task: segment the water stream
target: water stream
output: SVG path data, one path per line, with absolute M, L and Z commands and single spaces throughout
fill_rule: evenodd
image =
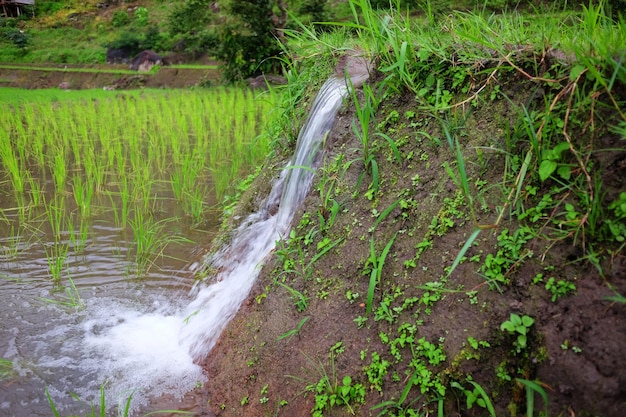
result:
M 204 359 L 225 327 L 248 295 L 264 261 L 279 239 L 288 233 L 293 216 L 309 190 L 316 168 L 320 163 L 324 140 L 348 90 L 344 78 L 332 76 L 323 86 L 314 102 L 309 116 L 299 136 L 294 157 L 275 182 L 270 193 L 257 211 L 248 216 L 233 234 L 231 243 L 206 260 L 219 274 L 190 288 L 189 279 L 177 278 L 181 269 L 163 270 L 150 281 L 158 285 L 113 279 L 106 281 L 107 272 L 123 268 L 124 254 L 113 256 L 98 252 L 110 246 L 106 236 L 89 245 L 90 249 L 76 265 L 75 273 L 82 271 L 90 277 L 95 269 L 99 277 L 96 284 L 84 280 L 80 287 L 86 308 L 71 311 L 54 305 L 32 301 L 35 295 L 46 297 L 48 290 L 34 285 L 25 290 L 25 272 L 1 271 L 21 277 L 15 282 L 5 279 L 0 290 L 0 302 L 12 307 L 2 311 L 0 334 L 0 356 L 13 361 L 16 376 L 7 384 L 0 382 L 0 414 L 4 416 L 49 416 L 50 410 L 44 392 L 45 385 L 62 414 L 84 414 L 90 401 L 98 404 L 99 388 L 105 385 L 108 405 L 113 405 L 132 396 L 133 410 L 141 410 L 152 398 L 166 393 L 179 397 L 207 380 L 197 362 Z M 70 398 L 69 392 L 75 392 L 85 403 Z M 29 268 L 45 270 L 45 265 L 32 264 Z

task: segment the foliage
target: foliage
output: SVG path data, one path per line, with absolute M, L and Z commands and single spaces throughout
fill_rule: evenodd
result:
M 212 24 L 214 18 L 211 8 L 211 1 L 207 0 L 186 0 L 186 1 L 176 4 L 170 13 L 167 22 L 170 36 L 183 41 L 185 51 L 191 52 L 197 55 L 214 49 L 217 43 L 217 39 Z
M 461 391 L 464 395 L 466 399 L 466 406 L 467 410 L 470 410 L 474 404 L 486 409 L 491 417 L 496 417 L 495 410 L 491 401 L 489 397 L 483 388 L 479 384 L 469 378 L 466 382 L 470 383 L 473 389 L 468 389 L 459 383 L 455 381 L 451 382 L 451 386 Z
M 337 349 L 338 343 L 330 351 L 329 355 L 330 365 L 330 372 L 327 372 L 324 366 L 320 364 L 318 371 L 320 377 L 319 381 L 306 387 L 306 390 L 314 393 L 315 397 L 315 404 L 312 410 L 313 417 L 322 417 L 326 409 L 345 405 L 351 414 L 355 416 L 353 405 L 364 402 L 366 392 L 364 386 L 359 383 L 353 383 L 352 377 L 347 375 L 339 382 L 335 366 L 335 359 L 341 353 L 342 348 Z
M 286 11 L 282 1 L 268 0 L 255 1 L 247 0 L 232 0 L 229 5 L 228 11 L 233 18 L 232 22 L 225 24 L 219 31 L 219 47 L 216 52 L 216 56 L 222 63 L 222 70 L 224 78 L 229 81 L 237 81 L 263 73 L 270 73 L 278 71 L 282 63 L 277 59 L 283 50 L 277 40 L 281 38 L 279 31 L 284 25 Z M 279 16 L 275 13 L 274 8 L 279 9 Z
M 130 17 L 126 11 L 122 10 L 117 10 L 113 13 L 112 17 L 111 24 L 114 27 L 118 28 L 127 25 L 130 21 Z
M 518 314 L 512 313 L 509 320 L 506 321 L 501 324 L 500 329 L 517 337 L 514 343 L 517 353 L 519 353 L 527 347 L 528 332 L 534 323 L 534 319 L 531 317 L 526 315 L 520 316 Z
M 16 21 L 11 18 L 6 18 L 7 21 L 4 25 L 0 26 L 0 39 L 4 39 L 10 42 L 15 46 L 23 50 L 25 48 L 31 44 L 31 35 L 27 32 L 17 27 L 16 26 Z

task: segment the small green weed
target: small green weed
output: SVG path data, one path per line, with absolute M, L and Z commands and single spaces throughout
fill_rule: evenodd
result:
M 370 389 L 375 389 L 382 394 L 382 387 L 384 378 L 387 374 L 390 362 L 385 359 L 382 359 L 380 355 L 376 352 L 372 352 L 371 357 L 371 363 L 363 369 L 370 383 Z
M 295 328 L 288 331 L 278 337 L 277 340 L 280 340 L 287 339 L 288 342 L 293 336 L 298 335 L 299 335 L 301 330 L 303 326 L 309 319 L 309 317 L 304 317 L 298 324 Z
M 458 389 L 464 394 L 466 401 L 466 406 L 469 411 L 472 408 L 474 404 L 488 410 L 490 417 L 496 417 L 495 409 L 489 397 L 483 388 L 477 383 L 468 377 L 467 382 L 472 385 L 473 389 L 468 389 L 456 381 L 451 382 L 451 387 Z
M 532 238 L 532 230 L 526 226 L 522 226 L 510 235 L 508 229 L 504 229 L 497 238 L 499 249 L 495 255 L 489 253 L 485 258 L 484 263 L 479 270 L 490 286 L 490 287 L 499 289 L 500 284 L 509 285 L 509 275 L 515 267 L 519 266 L 525 258 L 532 256 L 532 251 L 524 249 L 525 243 Z
M 345 405 L 350 413 L 355 416 L 355 412 L 352 406 L 358 403 L 364 403 L 366 389 L 361 383 L 353 383 L 352 376 L 346 375 L 339 383 L 335 365 L 335 359 L 339 354 L 344 345 L 339 341 L 329 350 L 330 369 L 330 373 L 327 372 L 325 367 L 320 363 L 317 370 L 320 377 L 319 381 L 306 387 L 306 390 L 315 394 L 315 404 L 313 409 L 311 410 L 314 417 L 323 417 L 325 411 L 333 407 Z
M 527 336 L 530 329 L 534 323 L 534 319 L 531 317 L 526 315 L 520 316 L 514 313 L 512 313 L 509 320 L 502 323 L 500 329 L 509 333 L 517 336 L 514 345 L 518 354 L 527 347 Z
M 576 286 L 574 283 L 563 280 L 559 280 L 557 281 L 554 277 L 550 277 L 546 283 L 545 288 L 552 294 L 551 301 L 554 302 L 558 299 L 576 291 Z

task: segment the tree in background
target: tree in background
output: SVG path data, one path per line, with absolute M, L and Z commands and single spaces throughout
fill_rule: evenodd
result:
M 196 57 L 206 52 L 210 52 L 217 47 L 217 37 L 214 27 L 214 14 L 211 6 L 213 2 L 209 0 L 187 0 L 176 5 L 170 14 L 168 20 L 168 30 L 174 41 L 175 49 L 190 53 Z
M 287 19 L 286 5 L 284 0 L 231 0 L 227 8 L 230 18 L 221 28 L 219 38 L 220 44 L 215 56 L 222 62 L 222 71 L 226 80 L 231 81 L 243 80 L 248 77 L 266 73 L 275 72 L 281 68 L 280 61 L 276 58 L 281 54 L 282 50 L 279 42 L 284 42 L 284 37 L 282 31 L 285 27 Z

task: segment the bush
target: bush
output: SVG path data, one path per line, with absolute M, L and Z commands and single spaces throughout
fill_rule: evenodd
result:
M 113 14 L 111 23 L 113 27 L 121 27 L 126 25 L 130 22 L 130 18 L 126 11 L 120 10 L 116 10 Z
M 227 81 L 236 81 L 263 73 L 270 73 L 280 69 L 280 62 L 274 58 L 279 56 L 282 51 L 277 39 L 280 39 L 279 30 L 284 27 L 286 11 L 281 9 L 282 5 L 271 0 L 254 1 L 250 0 L 231 0 L 229 11 L 234 18 L 234 22 L 228 25 L 224 25 L 220 33 L 219 49 L 216 55 L 223 62 L 222 73 Z M 274 6 L 282 12 L 278 17 L 274 12 Z
M 2 37 L 11 42 L 16 46 L 21 49 L 25 48 L 30 44 L 31 38 L 29 34 L 17 28 L 7 28 L 2 31 Z
M 130 51 L 133 55 L 141 51 L 142 44 L 143 40 L 137 33 L 131 32 L 123 32 L 119 38 L 103 46 L 113 49 L 118 49 Z
M 57 1 L 50 1 L 40 0 L 35 2 L 35 14 L 38 16 L 47 15 L 51 15 L 64 8 L 64 3 Z
M 301 15 L 308 16 L 310 22 L 323 22 L 329 20 L 329 14 L 327 8 L 327 0 L 305 0 L 300 7 L 299 12 Z
M 141 26 L 146 26 L 148 22 L 149 14 L 148 9 L 144 7 L 138 7 L 135 11 L 135 17 L 138 25 Z
M 205 30 L 212 20 L 212 14 L 209 0 L 188 0 L 174 7 L 168 19 L 168 26 L 170 34 L 174 36 L 177 35 L 192 36 L 203 30 Z

